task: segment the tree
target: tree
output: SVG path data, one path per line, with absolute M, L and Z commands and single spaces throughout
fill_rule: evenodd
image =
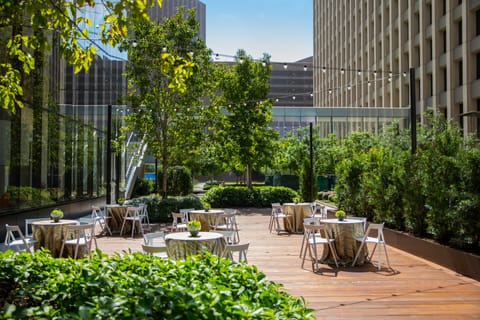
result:
M 60 53 L 67 63 L 73 65 L 75 71 L 88 70 L 96 51 L 94 44 L 90 37 L 89 30 L 92 26 L 92 21 L 81 14 L 83 8 L 95 6 L 95 0 L 55 0 L 15 1 L 4 0 L 0 2 L 0 98 L 1 107 L 15 113 L 16 109 L 24 107 L 24 87 L 30 73 L 37 68 L 41 59 L 38 52 L 43 53 L 49 49 L 48 37 L 53 35 L 59 38 L 60 44 Z M 137 21 L 150 20 L 146 8 L 155 4 L 161 5 L 162 0 L 146 0 L 140 1 L 120 0 L 103 2 L 106 8 L 104 22 L 99 25 L 100 31 L 99 35 L 102 43 L 114 46 L 122 42 L 127 36 L 128 26 Z M 83 40 L 87 40 L 90 44 L 86 46 L 82 45 Z
M 129 82 L 129 95 L 127 99 L 133 111 L 126 119 L 127 125 L 124 130 L 136 132 L 148 145 L 150 151 L 156 158 L 161 160 L 162 174 L 162 197 L 167 197 L 167 179 L 168 167 L 190 158 L 192 154 L 196 154 L 197 147 L 203 140 L 204 131 L 207 124 L 206 113 L 211 117 L 214 113 L 202 102 L 211 94 L 214 87 L 213 66 L 209 51 L 202 40 L 198 39 L 199 23 L 195 20 L 194 9 L 186 13 L 182 6 L 174 16 L 165 19 L 162 23 L 152 22 L 139 23 L 133 27 L 132 32 L 135 36 L 135 41 L 126 42 L 123 47 L 129 50 L 129 62 L 125 71 Z
M 269 63 L 270 57 L 266 53 L 261 61 L 254 61 L 251 57 L 247 56 L 244 50 L 238 50 L 236 57 L 236 64 L 225 70 L 224 78 L 221 82 L 221 102 L 225 109 L 225 114 L 222 119 L 221 128 L 217 133 L 222 147 L 221 158 L 230 169 L 241 171 L 247 170 L 247 184 L 250 188 L 252 184 L 252 172 L 254 168 L 258 168 L 269 163 L 273 153 L 273 142 L 277 137 L 277 132 L 267 126 L 272 120 L 272 103 L 267 97 L 269 90 L 269 78 L 271 67 Z

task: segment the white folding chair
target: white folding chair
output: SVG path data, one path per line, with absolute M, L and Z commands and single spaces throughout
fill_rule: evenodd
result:
M 351 216 L 347 216 L 346 219 L 349 220 L 357 220 L 362 221 L 363 232 L 365 233 L 367 224 L 367 218 L 365 217 L 359 217 Z
M 218 214 L 216 217 L 216 220 L 214 228 L 214 231 L 229 231 L 233 232 L 233 238 L 230 239 L 231 243 L 235 244 L 240 242 L 239 232 L 238 227 L 236 220 L 236 214 L 234 213 L 226 213 L 222 214 Z
M 138 228 L 140 232 L 142 235 L 144 234 L 142 222 L 143 221 L 143 217 L 141 214 L 143 208 L 139 206 L 128 206 L 126 210 L 121 229 L 120 231 L 120 235 L 122 235 L 123 231 L 126 221 L 130 221 L 132 225 L 132 235 L 131 233 L 132 238 L 133 238 L 135 230 L 135 226 L 138 222 Z
M 142 218 L 142 224 L 146 224 L 146 228 L 144 225 L 143 229 L 146 230 L 144 229 L 150 230 L 151 228 L 148 212 L 148 205 L 144 203 L 139 204 L 139 206 L 141 209 L 140 214 Z
M 161 241 L 164 245 L 165 241 L 165 232 L 163 231 L 157 231 L 159 232 L 148 233 L 144 234 L 144 244 L 147 245 L 155 245 L 156 240 L 161 240 Z
M 171 214 L 172 216 L 172 225 L 171 229 L 173 232 L 182 231 L 186 231 L 187 229 L 187 222 L 185 214 L 172 212 Z
M 95 244 L 95 248 L 98 248 L 95 236 L 94 227 L 94 223 L 89 224 L 69 225 L 64 225 L 62 244 L 60 252 L 60 257 L 62 257 L 65 245 L 70 245 L 74 246 L 74 259 L 76 259 L 78 255 L 78 251 L 80 247 L 85 247 L 90 257 L 91 255 L 91 250 L 92 240 Z
M 312 271 L 318 270 L 318 264 L 322 262 L 318 259 L 318 249 L 317 245 L 328 245 L 334 259 L 335 264 L 338 269 L 338 261 L 337 254 L 334 245 L 335 239 L 330 238 L 329 239 L 325 229 L 325 225 L 318 225 L 304 224 L 304 229 L 306 233 L 307 239 L 307 246 L 312 265 Z M 303 268 L 306 256 L 306 250 L 304 250 L 302 262 L 302 268 Z
M 194 208 L 183 208 L 185 209 L 180 209 L 179 212 L 183 214 L 184 214 L 186 223 L 188 223 L 189 220 L 190 222 L 189 212 L 195 210 Z
M 281 228 L 280 225 L 280 219 L 286 219 L 289 217 L 283 213 L 283 209 L 280 203 L 272 203 L 271 206 L 272 206 L 272 210 L 269 225 L 269 229 L 271 233 L 274 226 L 277 233 L 277 235 L 281 231 L 288 231 L 284 229 L 286 228 Z M 285 224 L 284 220 L 283 223 Z
M 238 263 L 243 262 L 247 263 L 248 262 L 247 257 L 247 253 L 249 246 L 250 243 L 245 243 L 243 244 L 227 244 L 223 256 L 229 258 L 233 261 Z M 238 259 L 234 258 L 238 253 Z
M 352 266 L 354 266 L 359 256 L 362 251 L 363 246 L 369 244 L 374 244 L 374 247 L 368 261 L 371 261 L 377 247 L 383 246 L 388 268 L 391 268 L 388 255 L 383 233 L 384 223 L 374 224 L 375 223 L 370 223 L 364 235 L 360 237 L 356 237 L 356 240 L 361 242 L 360 246 L 354 259 Z M 378 250 L 378 270 L 381 271 L 381 247 Z M 373 232 L 374 234 L 376 230 L 376 236 L 370 236 Z
M 167 247 L 165 246 L 154 245 L 150 245 L 142 244 L 142 249 L 145 254 L 150 255 L 157 256 L 161 258 L 166 259 L 168 258 Z
M 319 225 L 320 223 L 320 218 L 318 217 L 311 217 L 309 218 L 304 218 L 303 221 L 304 224 L 308 224 Z M 307 240 L 307 234 L 304 229 L 304 234 L 303 236 L 301 249 L 299 255 L 300 259 L 302 257 L 304 250 L 307 250 L 306 244 Z
M 31 238 L 33 234 L 32 234 L 31 230 L 31 226 L 33 222 L 38 221 L 44 220 L 48 220 L 51 218 L 27 218 L 29 219 L 25 219 L 25 228 L 24 237 L 27 238 Z
M 94 225 L 94 231 L 97 224 L 99 224 L 101 228 L 102 232 L 107 232 L 111 235 L 113 234 L 112 233 L 108 224 L 107 219 L 110 217 L 107 217 L 106 212 L 105 210 L 101 210 L 101 208 L 97 206 L 92 206 L 91 219 Z
M 21 250 L 22 245 L 28 253 L 33 253 L 34 249 L 34 245 L 37 241 L 29 238 L 25 238 L 21 230 L 18 225 L 10 225 L 6 224 L 6 236 L 4 244 L 7 248 L 15 247 L 18 251 L 22 251 Z M 18 235 L 15 238 L 15 232 Z

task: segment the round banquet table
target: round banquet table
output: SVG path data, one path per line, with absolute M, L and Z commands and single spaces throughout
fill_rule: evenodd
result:
M 199 236 L 195 237 L 192 237 L 189 232 L 174 232 L 176 233 L 171 233 L 165 236 L 165 241 L 169 258 L 176 259 L 184 259 L 188 256 L 202 253 L 203 250 L 207 250 L 216 255 L 221 256 L 223 255 L 226 245 L 226 241 L 222 234 L 213 232 L 199 232 Z
M 207 232 L 211 230 L 211 226 L 214 226 L 217 218 L 217 215 L 222 214 L 225 212 L 223 210 L 215 209 L 209 209 L 208 211 L 204 210 L 193 210 L 189 212 L 189 220 L 199 220 L 201 223 L 201 231 L 203 231 Z
M 282 210 L 284 214 L 288 216 L 288 218 L 284 220 L 284 226 L 287 231 L 293 233 L 303 233 L 303 219 L 312 216 L 313 212 L 312 211 L 312 205 L 309 203 L 284 203 L 282 206 Z
M 128 206 L 116 205 L 106 205 L 106 214 L 109 219 L 107 219 L 107 223 L 112 233 L 120 233 L 120 232 L 126 212 Z M 131 232 L 132 223 L 128 220 L 124 227 L 124 234 L 130 234 Z
M 328 237 L 335 239 L 334 245 L 338 256 L 338 263 L 342 265 L 351 265 L 360 246 L 360 242 L 355 239 L 355 237 L 364 236 L 363 221 L 356 219 L 348 219 L 348 218 L 341 221 L 334 219 L 325 219 L 320 222 L 324 224 Z M 328 246 L 324 246 L 323 254 L 321 260 L 328 263 L 334 263 L 333 256 Z M 356 265 L 362 265 L 365 261 L 368 255 L 368 250 L 367 246 L 363 246 L 362 251 L 357 260 Z
M 36 250 L 41 247 L 49 249 L 53 257 L 59 257 L 63 238 L 64 226 L 69 225 L 74 225 L 80 223 L 75 220 L 70 220 L 62 219 L 56 222 L 49 220 L 32 221 L 32 238 L 38 242 L 34 245 Z M 73 256 L 68 247 L 70 246 L 65 246 L 64 252 L 63 256 Z M 79 247 L 79 256 L 82 256 L 83 252 Z

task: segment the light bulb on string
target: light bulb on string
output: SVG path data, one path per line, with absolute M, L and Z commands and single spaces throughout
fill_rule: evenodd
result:
M 287 63 L 284 63 L 283 68 L 286 70 L 288 67 Z
M 303 71 L 307 71 L 307 65 L 304 65 L 303 69 L 305 70 Z
M 322 67 L 322 72 L 325 73 L 326 73 L 326 67 Z
M 361 76 L 362 75 L 362 71 L 360 70 L 357 71 L 358 76 Z
M 346 71 L 342 68 L 340 71 L 340 72 L 342 76 L 345 72 Z

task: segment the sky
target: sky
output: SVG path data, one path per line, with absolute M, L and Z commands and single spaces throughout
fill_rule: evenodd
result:
M 234 56 L 238 49 L 244 49 L 246 53 L 255 59 L 259 59 L 266 53 L 270 54 L 272 62 L 293 62 L 313 55 L 313 0 L 201 0 L 206 6 L 206 45 L 216 53 L 228 56 Z

